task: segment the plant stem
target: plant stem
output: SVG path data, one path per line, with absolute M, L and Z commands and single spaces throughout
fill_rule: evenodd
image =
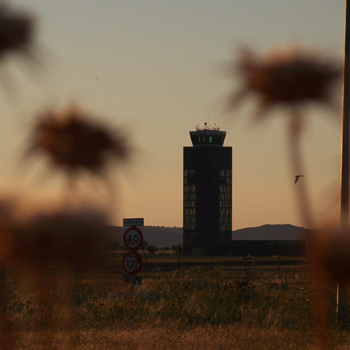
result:
M 304 175 L 304 169 L 301 155 L 300 144 L 300 119 L 301 117 L 298 112 L 294 112 L 292 116 L 291 125 L 289 132 L 289 149 L 292 167 L 292 170 L 295 176 L 300 175 Z M 314 228 L 314 221 L 311 208 L 305 180 L 301 179 L 295 185 L 295 189 L 297 192 L 297 202 L 300 213 L 300 217 L 302 218 L 303 226 L 308 229 Z

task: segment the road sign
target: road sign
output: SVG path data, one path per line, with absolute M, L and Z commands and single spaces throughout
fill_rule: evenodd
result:
M 141 270 L 142 266 L 142 259 L 140 255 L 136 252 L 134 251 L 130 251 L 132 252 L 129 252 L 124 256 L 122 265 L 124 270 L 127 274 L 132 275 L 136 274 Z
M 128 282 L 128 283 L 141 285 L 142 283 L 142 277 L 136 276 L 132 276 L 128 274 L 125 274 L 124 272 L 123 277 L 124 282 Z
M 127 219 L 123 219 L 123 226 L 144 226 L 144 218 L 129 218 Z
M 143 240 L 143 236 L 141 230 L 136 227 L 132 226 L 127 229 L 124 234 L 123 239 L 125 247 L 130 250 L 136 250 L 140 248 L 142 244 Z

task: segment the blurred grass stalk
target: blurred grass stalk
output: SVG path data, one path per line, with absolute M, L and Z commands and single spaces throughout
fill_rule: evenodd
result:
M 341 159 L 340 202 L 340 230 L 349 231 L 349 167 L 350 145 L 349 141 L 350 113 L 350 38 L 350 8 L 347 0 L 345 2 L 345 25 L 344 54 L 343 83 L 342 106 L 342 144 Z M 346 283 L 338 281 L 337 288 L 337 312 L 339 321 L 344 324 L 347 322 L 347 287 Z

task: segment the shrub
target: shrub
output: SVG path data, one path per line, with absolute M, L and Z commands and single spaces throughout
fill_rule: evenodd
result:
M 158 248 L 152 245 L 148 245 L 150 246 L 147 246 L 147 251 L 152 254 L 153 254 L 158 251 Z

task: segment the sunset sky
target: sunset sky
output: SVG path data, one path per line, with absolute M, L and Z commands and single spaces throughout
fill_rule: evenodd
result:
M 224 62 L 234 61 L 243 43 L 262 54 L 273 47 L 289 44 L 298 44 L 318 49 L 342 63 L 344 32 L 344 0 L 212 0 L 102 0 L 16 0 L 9 3 L 28 10 L 38 19 L 37 36 L 39 65 L 34 67 L 22 60 L 6 62 L 0 74 L 4 74 L 12 84 L 2 84 L 0 137 L 2 144 L 0 159 L 4 183 L 13 178 L 28 129 L 37 112 L 48 107 L 61 108 L 73 102 L 117 127 L 122 127 L 129 136 L 134 149 L 132 160 L 128 166 L 115 170 L 118 201 L 114 224 L 121 225 L 122 218 L 143 217 L 146 225 L 182 226 L 183 147 L 191 145 L 189 131 L 204 122 L 215 123 L 228 133 L 224 145 L 233 147 L 233 229 L 269 224 L 285 224 L 302 225 L 296 209 L 294 177 L 289 165 L 286 141 L 287 124 L 285 111 L 277 110 L 261 123 L 252 123 L 257 100 L 251 98 L 238 110 L 226 115 L 222 113 L 228 96 L 237 89 L 239 81 L 227 75 L 224 69 Z M 307 182 L 315 213 L 321 218 L 337 215 L 339 184 L 341 125 L 341 89 L 338 89 L 338 112 L 317 108 L 308 110 L 303 146 L 306 168 L 303 181 Z

